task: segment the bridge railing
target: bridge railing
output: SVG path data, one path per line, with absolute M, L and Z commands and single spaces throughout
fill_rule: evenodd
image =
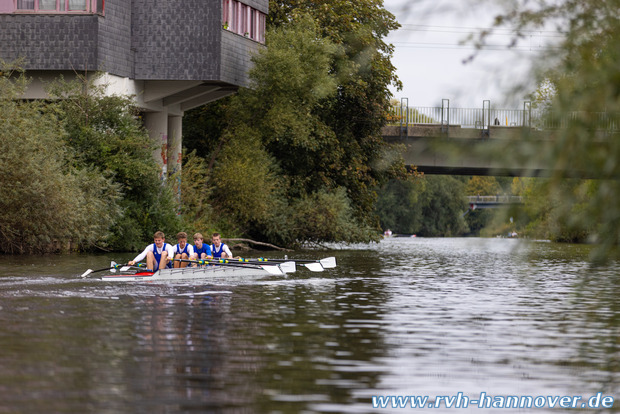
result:
M 522 203 L 522 196 L 506 195 L 487 195 L 483 196 L 468 196 L 467 198 L 469 203 L 477 203 L 500 204 L 517 204 Z
M 389 124 L 393 125 L 422 124 L 434 124 L 439 125 L 446 122 L 452 125 L 459 125 L 464 128 L 485 128 L 489 125 L 515 127 L 527 127 L 539 129 L 555 129 L 567 127 L 570 122 L 580 118 L 586 118 L 593 119 L 598 130 L 611 130 L 616 131 L 620 129 L 620 114 L 611 114 L 603 112 L 596 112 L 576 111 L 560 117 L 554 117 L 547 111 L 540 109 L 489 109 L 489 115 L 485 116 L 483 108 L 453 108 L 431 107 L 403 107 L 399 105 L 395 105 L 390 108 L 389 119 Z

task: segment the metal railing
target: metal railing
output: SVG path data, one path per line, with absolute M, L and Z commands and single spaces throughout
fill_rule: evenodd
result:
M 517 204 L 522 203 L 522 196 L 506 195 L 486 195 L 484 196 L 468 196 L 467 198 L 469 203 L 487 203 L 491 204 L 495 203 L 500 204 Z
M 550 115 L 548 110 L 537 109 L 531 108 L 530 103 L 526 102 L 523 109 L 492 109 L 488 107 L 482 108 L 454 108 L 447 105 L 443 107 L 410 107 L 402 105 L 396 105 L 391 107 L 389 115 L 389 124 L 405 126 L 413 124 L 423 124 L 444 125 L 448 119 L 449 124 L 469 128 L 486 129 L 490 121 L 490 126 L 525 127 L 540 129 L 555 129 L 564 128 L 574 121 L 581 119 L 587 120 L 589 125 L 596 125 L 596 129 L 616 131 L 620 129 L 620 114 L 612 114 L 604 112 L 593 112 L 579 111 L 570 113 L 560 117 Z

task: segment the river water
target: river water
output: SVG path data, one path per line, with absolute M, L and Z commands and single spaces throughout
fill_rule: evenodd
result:
M 0 413 L 361 413 L 412 412 L 412 408 L 373 407 L 373 396 L 429 396 L 429 402 L 439 406 L 430 412 L 499 412 L 470 405 L 447 409 L 436 396 L 469 398 L 472 402 L 482 396 L 581 396 L 576 408 L 565 409 L 553 400 L 535 400 L 541 411 L 581 412 L 583 401 L 620 397 L 620 263 L 594 268 L 587 263 L 588 247 L 506 239 L 451 238 L 392 238 L 377 244 L 338 247 L 326 252 L 305 251 L 294 254 L 300 258 L 337 257 L 339 267 L 318 274 L 303 269 L 285 278 L 271 276 L 252 280 L 209 280 L 201 283 L 135 284 L 76 278 L 88 268 L 98 269 L 113 260 L 123 262 L 134 255 L 83 255 L 34 257 L 0 257 Z M 611 409 L 601 405 L 594 412 L 618 412 L 618 400 Z

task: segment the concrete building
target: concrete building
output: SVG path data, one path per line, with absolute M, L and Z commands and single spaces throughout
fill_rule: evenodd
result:
M 185 111 L 235 93 L 240 86 L 248 86 L 248 71 L 251 65 L 251 57 L 264 43 L 265 23 L 269 0 L 0 0 L 0 59 L 10 62 L 20 58 L 25 58 L 24 68 L 34 81 L 24 97 L 34 99 L 45 98 L 44 84 L 61 74 L 70 79 L 77 73 L 105 73 L 101 81 L 107 85 L 107 93 L 132 95 L 145 114 L 145 124 L 153 140 L 161 144 L 155 155 L 162 167 L 162 177 L 180 168 L 181 156 L 182 117 Z

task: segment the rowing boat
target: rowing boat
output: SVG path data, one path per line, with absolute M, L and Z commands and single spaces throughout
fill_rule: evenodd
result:
M 88 269 L 79 278 L 84 278 L 92 274 L 100 272 L 112 272 L 99 278 L 104 281 L 118 281 L 122 282 L 184 280 L 207 279 L 217 277 L 257 277 L 272 275 L 282 276 L 296 271 L 296 261 L 285 259 L 261 259 L 204 259 L 199 260 L 173 259 L 174 261 L 187 262 L 191 265 L 183 268 L 167 268 L 158 270 L 154 272 L 144 268 L 147 264 L 139 263 L 131 265 L 112 262 L 109 267 L 96 270 Z M 302 266 L 314 272 L 321 272 L 325 269 L 337 267 L 334 256 L 320 260 L 300 260 Z
M 273 265 L 251 266 L 242 265 L 238 266 L 217 266 L 199 267 L 169 268 L 161 269 L 154 272 L 146 271 L 139 271 L 135 273 L 131 273 L 109 274 L 102 276 L 100 280 L 104 281 L 137 282 L 187 280 L 205 279 L 225 277 L 241 277 L 245 278 L 266 276 L 273 275 L 286 275 L 286 271 L 291 262 L 284 266 Z M 294 262 L 291 266 L 295 267 Z

